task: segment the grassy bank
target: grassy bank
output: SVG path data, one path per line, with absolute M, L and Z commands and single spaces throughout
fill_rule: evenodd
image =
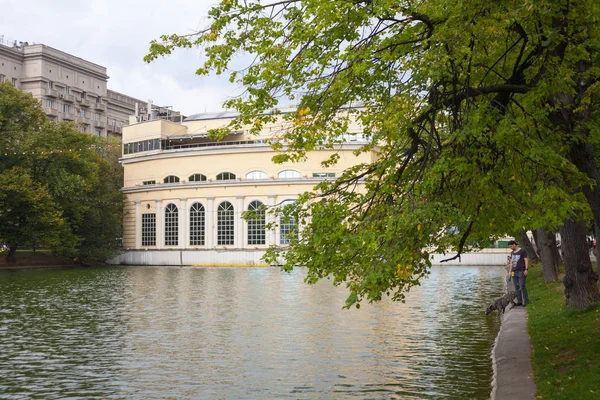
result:
M 584 311 L 575 311 L 565 305 L 562 281 L 545 284 L 542 275 L 540 266 L 533 266 L 527 279 L 527 285 L 531 302 L 528 306 L 528 329 L 533 347 L 532 362 L 539 398 L 552 400 L 563 399 L 600 399 L 600 303 Z

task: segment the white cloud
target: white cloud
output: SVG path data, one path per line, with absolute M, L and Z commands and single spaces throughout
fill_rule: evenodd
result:
M 194 72 L 201 64 L 199 52 L 195 50 L 179 51 L 168 57 L 146 65 L 142 59 L 148 50 L 150 40 L 158 38 L 161 34 L 188 33 L 199 30 L 206 25 L 206 15 L 209 8 L 217 0 L 147 0 L 143 1 L 123 0 L 90 0 L 83 2 L 79 0 L 1 0 L 0 35 L 13 40 L 42 43 L 106 67 L 109 77 L 108 88 L 143 100 L 152 99 L 156 105 L 170 105 L 188 115 L 197 112 L 220 110 L 222 102 L 241 90 L 228 82 L 227 77 L 197 77 Z
M 197 79 L 200 83 L 196 85 L 187 85 L 168 74 L 156 72 L 146 65 L 139 69 L 127 69 L 115 68 L 111 80 L 111 89 L 124 93 L 129 94 L 126 89 L 131 86 L 137 89 L 137 97 L 143 100 L 151 100 L 156 104 L 164 106 L 173 106 L 174 110 L 179 110 L 188 115 L 195 113 L 207 111 L 216 111 L 221 109 L 221 104 L 232 95 L 233 86 L 208 78 L 203 78 L 192 75 L 192 79 Z M 157 94 L 161 96 L 159 100 Z

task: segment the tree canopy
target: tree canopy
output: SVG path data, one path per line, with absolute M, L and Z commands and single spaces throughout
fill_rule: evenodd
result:
M 35 243 L 46 246 L 62 257 L 77 258 L 84 263 L 101 262 L 118 250 L 117 240 L 121 235 L 122 195 L 120 191 L 122 173 L 116 161 L 121 148 L 118 142 L 96 137 L 77 131 L 71 124 L 50 122 L 44 114 L 38 101 L 31 96 L 14 88 L 8 83 L 0 84 L 0 181 L 0 240 L 8 245 L 12 257 L 17 248 Z
M 487 1 L 315 0 L 255 1 L 223 0 L 210 10 L 208 28 L 190 35 L 167 35 L 151 43 L 147 61 L 169 54 L 177 48 L 202 47 L 205 59 L 197 74 L 229 74 L 230 81 L 245 87 L 245 93 L 224 103 L 241 114 L 229 128 L 252 125 L 255 132 L 282 112 L 275 108 L 284 99 L 297 104 L 297 112 L 283 116 L 290 124 L 281 141 L 272 145 L 278 151 L 285 142 L 287 151 L 277 155 L 275 161 L 302 160 L 307 151 L 338 146 L 351 118 L 358 118 L 370 143 L 361 151 L 377 151 L 377 160 L 348 170 L 334 182 L 323 182 L 316 193 L 305 193 L 291 212 L 304 228 L 284 253 L 272 248 L 269 260 L 283 260 L 285 269 L 300 265 L 308 266 L 308 282 L 331 277 L 336 285 L 345 282 L 351 292 L 346 305 L 380 299 L 385 292 L 397 300 L 428 271 L 430 252 L 461 252 L 488 244 L 492 239 L 507 233 L 517 236 L 521 230 L 542 227 L 557 229 L 565 220 L 579 221 L 593 218 L 600 222 L 598 93 L 599 86 L 600 6 L 596 0 Z M 250 58 L 247 67 L 233 71 L 231 65 Z M 599 300 L 596 289 L 590 301 Z M 354 190 L 360 183 L 366 190 Z

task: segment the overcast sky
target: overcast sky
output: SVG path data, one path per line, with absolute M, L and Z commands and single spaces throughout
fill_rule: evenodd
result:
M 108 88 L 144 100 L 152 99 L 155 104 L 164 106 L 169 105 L 187 115 L 199 112 L 221 110 L 222 101 L 241 92 L 240 88 L 229 83 L 226 77 L 202 77 L 195 75 L 195 71 L 200 65 L 200 55 L 197 49 L 176 52 L 172 55 L 149 64 L 143 63 L 143 56 L 147 53 L 150 40 L 158 38 L 161 34 L 190 33 L 207 26 L 206 16 L 210 5 L 218 0 L 0 0 L 0 33 L 5 39 L 41 43 L 101 65 L 107 68 Z

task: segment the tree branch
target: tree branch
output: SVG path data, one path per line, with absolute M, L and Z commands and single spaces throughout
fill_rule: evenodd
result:
M 451 261 L 456 259 L 457 257 L 461 262 L 461 257 L 460 257 L 463 251 L 464 246 L 468 237 L 469 236 L 473 226 L 474 222 L 473 220 L 472 220 L 464 234 L 462 236 L 459 245 L 458 251 L 456 255 L 455 256 L 448 259 L 441 260 L 440 263 Z

